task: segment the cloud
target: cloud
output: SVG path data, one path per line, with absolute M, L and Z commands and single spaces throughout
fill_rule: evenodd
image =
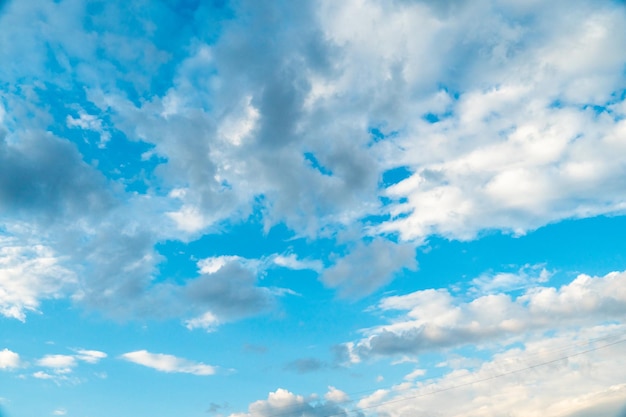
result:
M 0 236 L 0 315 L 25 321 L 27 311 L 37 311 L 40 304 L 40 300 L 60 297 L 64 289 L 76 283 L 76 278 L 73 272 L 63 265 L 63 259 L 58 257 L 51 248 L 36 243 L 26 246 L 14 238 Z
M 496 417 L 513 413 L 520 416 L 579 417 L 597 415 L 618 416 L 626 393 L 624 358 L 625 345 L 622 338 L 624 325 L 587 326 L 582 330 L 553 332 L 550 336 L 525 337 L 514 345 L 495 351 L 488 349 L 463 357 L 464 361 L 456 361 L 457 366 L 446 369 L 440 377 L 414 380 L 415 376 L 424 376 L 424 370 L 418 369 L 406 376 L 407 382 L 381 389 L 359 398 L 355 408 L 331 410 L 325 407 L 350 400 L 343 392 L 331 386 L 325 397 L 328 403 L 317 403 L 283 389 L 270 393 L 267 399 L 250 403 L 247 413 L 234 413 L 230 417 L 265 417 L 282 414 L 321 416 L 349 414 L 362 415 L 369 414 L 393 417 L 447 415 L 464 417 L 477 416 Z
M 104 352 L 93 350 L 78 349 L 80 350 L 76 350 L 77 355 L 75 357 L 78 359 L 91 364 L 94 364 L 107 357 L 108 355 Z
M 20 366 L 20 359 L 19 354 L 10 350 L 6 348 L 0 351 L 0 369 L 4 370 L 8 370 L 16 368 Z
M 301 374 L 318 371 L 326 366 L 324 362 L 316 358 L 302 358 L 289 362 L 285 367 L 286 370 L 293 371 Z
M 52 375 L 42 371 L 38 371 L 34 373 L 33 372 L 33 377 L 39 379 L 47 380 L 48 379 L 54 379 L 58 378 L 58 376 Z
M 495 274 L 484 273 L 470 281 L 471 286 L 470 291 L 480 294 L 499 292 L 505 292 L 519 290 L 546 283 L 552 275 L 543 265 L 525 265 L 516 272 L 502 272 Z
M 367 295 L 391 281 L 394 275 L 403 268 L 416 270 L 417 265 L 415 258 L 415 250 L 413 246 L 405 244 L 397 244 L 384 239 L 376 239 L 369 243 L 359 244 L 349 253 L 323 272 L 320 279 L 326 286 L 339 289 L 340 295 L 348 297 L 361 297 Z
M 612 27 L 621 27 L 624 22 L 622 6 L 608 1 L 598 8 L 591 2 L 580 1 L 576 11 L 565 11 L 556 4 L 549 6 L 536 4 L 523 10 L 506 2 L 465 4 L 443 18 L 433 18 L 422 4 L 405 2 L 403 7 L 385 8 L 374 2 L 366 2 L 360 13 L 370 15 L 371 28 L 336 27 L 336 31 L 346 34 L 346 42 L 362 45 L 373 42 L 365 33 L 383 22 L 422 21 L 431 37 L 409 36 L 400 25 L 387 24 L 386 38 L 378 35 L 378 47 L 361 59 L 373 58 L 384 49 L 390 61 L 404 51 L 402 81 L 414 92 L 422 86 L 424 102 L 404 103 L 435 121 L 401 118 L 397 126 L 407 134 L 395 142 L 400 147 L 398 156 L 413 174 L 409 178 L 387 188 L 387 196 L 395 201 L 389 212 L 393 218 L 382 227 L 382 231 L 399 233 L 403 239 L 421 241 L 432 233 L 458 239 L 473 239 L 480 230 L 497 229 L 520 234 L 560 219 L 587 217 L 605 213 L 622 213 L 625 205 L 619 196 L 624 183 L 619 180 L 626 166 L 615 153 L 624 146 L 617 138 L 623 136 L 623 100 L 620 95 L 625 57 L 610 52 L 623 43 L 611 37 Z M 440 49 L 431 65 L 418 65 L 417 61 L 436 45 Z M 355 2 L 344 2 L 339 9 L 347 15 L 354 12 Z M 470 22 L 478 16 L 489 24 L 478 28 Z M 445 88 L 432 91 L 434 78 Z M 537 18 L 530 25 L 522 21 L 530 16 Z M 352 31 L 358 31 L 366 38 L 357 38 Z M 470 57 L 457 48 L 473 51 Z M 576 30 L 576 36 L 569 36 L 570 30 Z
M 427 372 L 425 369 L 421 369 L 419 368 L 417 369 L 416 369 L 410 373 L 406 375 L 405 375 L 404 379 L 409 381 L 414 380 L 417 378 L 424 376 Z
M 75 118 L 69 115 L 67 116 L 66 121 L 67 126 L 71 128 L 80 128 L 86 130 L 91 130 L 96 132 L 100 134 L 100 139 L 98 147 L 103 148 L 105 147 L 107 142 L 112 138 L 109 132 L 105 132 L 103 129 L 102 121 L 96 116 L 88 114 L 83 111 L 79 111 L 79 117 Z
M 70 216 L 76 219 L 84 217 L 87 213 L 95 216 L 100 215 L 113 205 L 112 195 L 107 192 L 106 182 L 101 174 L 83 162 L 82 156 L 73 144 L 66 140 L 56 137 L 48 132 L 26 130 L 20 132 L 18 137 L 12 134 L 11 140 L 0 140 L 0 206 L 1 210 L 19 218 L 25 218 L 30 221 L 37 220 L 49 225 L 60 217 Z
M 624 371 L 620 364 L 615 362 L 615 358 L 621 358 L 624 350 L 624 343 L 606 347 L 618 339 L 622 326 L 590 327 L 581 332 L 558 332 L 554 337 L 544 337 L 524 342 L 522 347 L 509 348 L 499 352 L 487 360 L 479 360 L 477 366 L 452 369 L 441 377 L 380 391 L 361 400 L 358 406 L 371 407 L 372 412 L 393 417 L 412 415 L 423 416 L 436 414 L 466 417 L 478 415 L 490 417 L 505 415 L 514 409 L 515 415 L 540 415 L 554 417 L 568 417 L 592 415 L 617 415 L 623 404 L 626 387 L 623 383 Z
M 95 19 L 83 1 L 51 3 L 39 8 L 25 2 L 9 2 L 0 16 L 0 22 L 11 22 L 0 36 L 0 62 L 22 63 L 0 68 L 4 83 L 0 115 L 0 207 L 3 230 L 10 230 L 16 246 L 43 245 L 78 278 L 77 290 L 60 289 L 31 297 L 29 303 L 2 306 L 4 314 L 24 320 L 26 311 L 36 310 L 41 299 L 59 296 L 117 317 L 195 317 L 208 311 L 233 320 L 265 311 L 273 305 L 265 290 L 248 281 L 240 299 L 220 281 L 231 307 L 210 295 L 220 293 L 201 275 L 192 286 L 203 287 L 204 300 L 189 300 L 185 290 L 167 293 L 174 285 L 154 285 L 161 256 L 154 245 L 169 240 L 187 241 L 218 230 L 224 222 L 239 222 L 258 214 L 266 230 L 282 222 L 299 237 L 333 237 L 348 226 L 358 230 L 355 242 L 366 236 L 372 243 L 359 243 L 320 276 L 325 285 L 348 297 L 362 297 L 389 283 L 398 270 L 415 267 L 408 252 L 432 235 L 465 240 L 492 229 L 518 234 L 562 219 L 624 213 L 624 101 L 624 38 L 614 35 L 626 24 L 621 3 L 584 1 L 521 4 L 507 0 L 490 2 L 358 1 L 285 3 L 242 1 L 229 6 L 235 19 L 222 20 L 224 11 L 207 3 L 192 7 L 194 19 L 172 11 L 164 4 L 155 5 L 148 24 L 131 11 L 134 3 L 107 3 Z M 280 254 L 275 265 L 321 271 L 322 264 Z M 109 139 L 128 149 L 122 164 L 98 146 Z M 401 167 L 409 177 L 394 183 L 385 182 L 386 174 Z M 391 244 L 390 234 L 410 243 Z M 387 263 L 377 252 L 394 254 Z M 99 136 L 96 144 L 84 137 Z
M 349 395 L 346 393 L 332 386 L 328 386 L 328 392 L 324 395 L 324 399 L 329 402 L 338 403 L 345 403 L 350 401 Z
M 60 408 L 55 410 L 51 413 L 54 415 L 65 415 L 67 414 L 67 410 Z
M 400 311 L 404 313 L 389 324 L 363 330 L 366 336 L 355 344 L 345 346 L 351 355 L 359 357 L 398 355 L 415 355 L 424 352 L 473 344 L 483 344 L 529 333 L 564 328 L 573 328 L 620 319 L 626 312 L 626 272 L 613 272 L 601 277 L 580 275 L 571 282 L 558 288 L 538 286 L 527 289 L 524 293 L 516 297 L 503 293 L 483 295 L 468 301 L 454 296 L 446 289 L 431 289 L 418 291 L 405 295 L 383 298 L 377 307 L 383 312 Z
M 235 258 L 231 259 L 221 258 L 219 268 L 213 265 L 209 268 L 201 262 L 206 272 L 199 277 L 188 281 L 182 290 L 182 294 L 184 298 L 199 308 L 204 305 L 219 319 L 234 319 L 251 315 L 267 310 L 273 303 L 273 297 L 269 289 L 256 286 L 258 276 Z
M 323 265 L 321 261 L 313 260 L 304 260 L 300 259 L 294 254 L 289 254 L 287 255 L 277 255 L 273 258 L 273 262 L 278 266 L 294 270 L 311 270 L 319 272 L 323 269 Z
M 285 389 L 280 388 L 273 392 L 269 393 L 267 400 L 259 400 L 250 404 L 248 408 L 248 413 L 234 413 L 228 417 L 267 417 L 285 414 L 306 416 L 307 417 L 322 417 L 332 415 L 336 415 L 340 416 L 347 415 L 348 411 L 340 407 L 332 400 L 316 403 L 313 401 L 307 401 L 304 397 L 292 393 Z M 362 416 L 362 413 L 354 413 L 358 416 Z M 341 395 L 337 392 L 335 396 Z M 330 387 L 331 391 L 334 389 Z
M 219 324 L 219 320 L 212 312 L 208 311 L 201 315 L 185 321 L 185 326 L 190 330 L 201 328 L 209 332 L 214 331 Z
M 121 355 L 122 359 L 147 367 L 154 369 L 161 372 L 172 373 L 185 373 L 202 376 L 213 375 L 216 371 L 215 367 L 199 362 L 195 362 L 191 361 L 171 355 L 155 353 L 151 353 L 145 350 L 130 352 Z
M 53 355 L 47 355 L 37 361 L 37 365 L 48 368 L 52 368 L 55 372 L 60 373 L 67 373 L 71 372 L 71 368 L 75 367 L 77 364 L 75 356 L 67 355 L 55 354 Z

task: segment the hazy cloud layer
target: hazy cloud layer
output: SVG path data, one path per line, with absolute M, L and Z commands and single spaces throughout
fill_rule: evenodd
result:
M 401 417 L 416 416 L 480 416 L 495 417 L 504 415 L 521 416 L 578 417 L 600 415 L 620 417 L 623 409 L 626 390 L 623 361 L 625 346 L 622 337 L 623 325 L 601 325 L 575 331 L 559 331 L 547 337 L 524 338 L 514 347 L 503 348 L 485 360 L 484 355 L 489 351 L 480 353 L 481 357 L 450 355 L 451 360 L 440 364 L 444 371 L 441 377 L 427 379 L 426 370 L 418 368 L 405 376 L 405 382 L 378 390 L 355 399 L 355 405 L 348 405 L 349 397 L 331 386 L 324 399 L 342 403 L 344 410 L 326 410 L 318 415 L 302 396 L 295 395 L 283 389 L 270 393 L 267 400 L 259 400 L 249 405 L 249 413 L 232 414 L 231 417 L 258 417 L 282 414 L 301 414 L 307 416 L 346 414 Z
M 599 326 L 577 334 L 565 332 L 549 338 L 526 343 L 523 348 L 510 348 L 499 353 L 488 361 L 480 361 L 477 367 L 457 367 L 440 378 L 414 383 L 401 384 L 360 400 L 359 406 L 370 406 L 374 414 L 392 416 L 425 416 L 430 415 L 481 416 L 494 417 L 504 415 L 566 417 L 602 415 L 619 417 L 624 405 L 626 386 L 623 382 L 623 368 L 614 360 L 623 356 L 624 343 L 602 348 L 619 340 L 615 332 L 620 333 L 621 326 Z M 580 353 L 595 348 L 601 349 L 585 353 Z M 599 337 L 603 340 L 593 342 L 589 341 Z

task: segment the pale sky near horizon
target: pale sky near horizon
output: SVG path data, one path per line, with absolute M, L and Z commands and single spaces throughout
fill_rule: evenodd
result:
M 626 3 L 614 0 L 271 0 L 0 0 L 0 414 L 4 417 L 55 416 L 88 417 L 288 417 L 419 417 L 424 416 L 493 417 L 623 417 L 626 407 Z

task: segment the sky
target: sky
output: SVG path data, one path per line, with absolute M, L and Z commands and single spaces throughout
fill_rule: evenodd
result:
M 56 416 L 211 417 L 501 417 L 624 417 L 626 409 L 626 3 L 614 0 L 273 0 L 5 0 L 0 2 L 0 411 L 2 417 Z

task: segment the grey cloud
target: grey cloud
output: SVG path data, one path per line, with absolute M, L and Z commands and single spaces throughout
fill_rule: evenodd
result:
M 366 244 L 359 244 L 347 255 L 323 272 L 320 278 L 325 285 L 334 288 L 338 288 L 341 295 L 348 297 L 361 297 L 369 294 L 390 282 L 395 274 L 402 269 L 414 269 L 418 266 L 415 257 L 415 250 L 413 246 L 408 244 L 399 244 L 380 238 Z
M 83 162 L 80 154 L 74 145 L 49 133 L 27 131 L 20 134 L 18 140 L 6 138 L 0 141 L 0 210 L 30 218 L 37 218 L 48 223 L 67 216 L 78 218 L 100 214 L 110 209 L 114 204 L 113 196 L 106 191 L 107 185 L 103 176 Z
M 268 289 L 256 286 L 257 277 L 250 270 L 246 269 L 235 261 L 227 264 L 216 272 L 211 274 L 206 274 L 190 281 L 184 286 L 184 296 L 198 306 L 203 306 L 221 316 L 232 319 L 257 313 L 266 310 L 273 305 L 273 297 Z
M 246 344 L 243 346 L 243 350 L 247 352 L 255 353 L 260 354 L 264 354 L 268 351 L 268 347 L 263 345 Z
M 292 361 L 285 365 L 285 370 L 293 371 L 302 374 L 317 371 L 327 366 L 324 362 L 316 358 L 302 358 Z

